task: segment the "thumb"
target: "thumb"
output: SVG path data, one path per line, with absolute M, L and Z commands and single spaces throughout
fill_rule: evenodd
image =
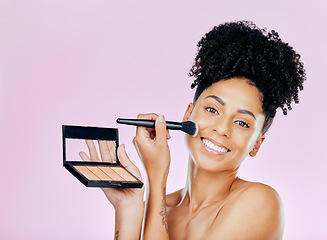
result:
M 125 145 L 123 144 L 119 146 L 117 151 L 118 159 L 119 159 L 122 166 L 123 166 L 138 178 L 142 181 L 142 177 L 140 172 L 136 165 L 134 165 L 132 161 L 129 158 L 125 150 Z
M 157 119 L 156 120 L 155 126 L 156 134 L 156 143 L 161 144 L 166 144 L 167 142 L 167 132 L 165 119 L 163 115 L 159 115 Z
M 119 161 L 124 167 L 128 169 L 129 168 L 133 167 L 134 165 L 129 158 L 127 154 L 125 149 L 125 145 L 123 144 L 121 144 L 118 148 L 117 153 Z

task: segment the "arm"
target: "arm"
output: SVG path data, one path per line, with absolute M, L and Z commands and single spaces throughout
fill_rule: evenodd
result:
M 124 239 L 128 240 L 132 239 L 139 240 L 140 238 L 142 224 L 144 209 L 144 204 L 142 200 L 142 203 L 131 204 L 130 206 L 126 206 L 122 208 L 116 208 L 115 211 L 115 234 L 114 239 L 116 240 L 120 239 L 124 240 Z
M 144 238 L 145 240 L 152 239 L 156 236 L 156 239 L 169 239 L 168 225 L 167 221 L 166 202 L 166 183 L 164 180 L 160 182 L 161 181 L 149 182 L 149 193 L 147 201 L 147 206 L 145 219 Z
M 139 115 L 139 118 L 156 120 L 156 129 L 147 129 L 143 127 L 138 127 L 136 136 L 133 141 L 142 161 L 143 161 L 148 177 L 149 185 L 149 191 L 146 208 L 144 232 L 144 240 L 151 239 L 169 239 L 168 227 L 166 215 L 166 183 L 169 170 L 170 160 L 170 154 L 167 139 L 171 138 L 167 132 L 164 117 L 153 114 L 148 114 L 146 115 Z

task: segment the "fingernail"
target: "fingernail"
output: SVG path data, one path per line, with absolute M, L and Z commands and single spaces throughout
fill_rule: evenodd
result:
M 159 115 L 158 118 L 159 123 L 160 122 L 164 122 L 164 116 L 163 115 Z
M 167 135 L 168 139 L 172 138 L 171 137 L 170 133 L 169 132 L 168 130 Z

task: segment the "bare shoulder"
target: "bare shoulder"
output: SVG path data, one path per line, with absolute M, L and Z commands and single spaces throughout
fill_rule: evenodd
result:
M 278 193 L 271 187 L 265 184 L 249 182 L 240 179 L 233 187 L 230 195 L 226 200 L 224 205 L 216 219 L 214 224 L 208 233 L 208 239 L 212 239 L 209 237 L 217 236 L 222 237 L 233 236 L 233 239 L 282 239 L 284 224 L 283 209 L 281 200 Z M 237 235 L 241 233 L 241 237 Z
M 245 204 L 249 204 L 257 206 L 263 205 L 266 207 L 275 208 L 276 210 L 280 208 L 282 204 L 280 197 L 276 190 L 269 186 L 265 184 L 245 181 L 243 180 L 239 180 L 242 181 L 238 183 L 233 190 L 230 196 L 231 202 L 235 204 L 239 204 L 241 205 Z M 238 198 L 234 198 L 235 195 Z
M 266 184 L 251 182 L 240 180 L 239 185 L 236 185 L 234 191 L 231 193 L 229 201 L 227 201 L 224 209 L 232 215 L 236 212 L 233 211 L 236 210 L 240 213 L 238 217 L 240 217 L 245 220 L 252 218 L 252 222 L 255 224 L 261 224 L 262 226 L 266 224 L 273 226 L 277 229 L 283 226 L 283 208 L 281 199 L 279 195 L 276 190 Z

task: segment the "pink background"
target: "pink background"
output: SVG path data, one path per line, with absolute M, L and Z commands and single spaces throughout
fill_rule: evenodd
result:
M 279 113 L 257 157 L 247 158 L 240 172 L 240 177 L 269 184 L 279 192 L 284 202 L 286 220 L 285 239 L 327 239 L 326 223 L 327 217 L 326 169 L 327 165 L 326 82 L 326 1 L 303 1 L 293 0 L 263 1 L 259 0 L 241 1 L 197 1 L 189 0 L 177 1 L 123 0 L 119 1 L 99 0 L 0 0 L 0 100 L 1 170 L 0 239 L 112 239 L 114 224 L 114 211 L 99 189 L 87 189 L 62 167 L 61 125 L 66 124 L 118 127 L 114 120 L 118 117 L 135 117 L 139 113 L 155 112 L 163 114 L 170 120 L 181 120 L 187 105 L 192 100 L 193 92 L 189 87 L 193 80 L 187 76 L 196 52 L 196 44 L 203 34 L 219 23 L 235 20 L 252 20 L 260 27 L 277 30 L 284 41 L 288 42 L 301 54 L 307 70 L 307 80 L 304 91 L 300 94 L 300 103 L 285 117 Z M 167 191 L 174 191 L 184 186 L 186 172 L 187 154 L 181 133 L 173 132 L 171 142 L 172 162 Z M 131 159 L 144 171 L 131 142 L 135 129 L 127 126 L 119 126 L 121 143 L 125 143 Z

